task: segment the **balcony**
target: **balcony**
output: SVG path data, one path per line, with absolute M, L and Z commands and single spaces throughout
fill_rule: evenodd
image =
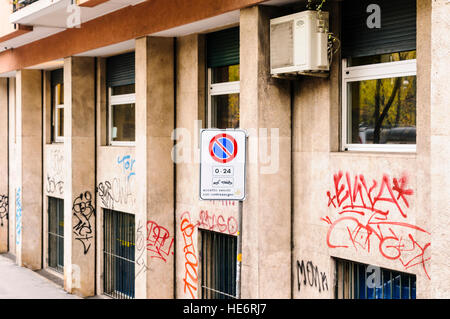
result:
M 9 22 L 15 24 L 19 24 L 33 26 L 39 26 L 55 28 L 66 28 L 73 27 L 70 22 L 74 19 L 82 23 L 125 7 L 139 3 L 145 0 L 55 0 L 14 0 L 13 8 L 14 12 L 10 15 Z
M 13 3 L 13 12 L 17 12 L 16 11 L 21 9 L 33 3 L 39 1 L 37 0 L 14 0 Z
M 38 25 L 48 27 L 64 28 L 66 25 L 66 20 L 70 13 L 67 9 L 72 4 L 72 0 L 16 0 L 15 11 L 10 15 L 9 22 L 14 24 L 31 25 Z

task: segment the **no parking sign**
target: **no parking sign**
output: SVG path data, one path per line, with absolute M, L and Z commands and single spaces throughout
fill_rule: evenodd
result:
M 246 149 L 246 132 L 242 130 L 229 130 L 207 129 L 201 131 L 200 175 L 200 199 L 207 200 L 245 200 L 245 171 Z

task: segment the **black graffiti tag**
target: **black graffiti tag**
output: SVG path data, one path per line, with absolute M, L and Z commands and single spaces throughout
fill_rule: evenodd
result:
M 319 272 L 318 267 L 313 264 L 312 261 L 308 261 L 305 269 L 305 264 L 303 260 L 300 263 L 297 259 L 297 277 L 298 291 L 300 291 L 302 282 L 305 287 L 307 284 L 311 287 L 317 287 L 319 292 L 323 291 L 328 290 L 328 284 L 326 274 L 325 272 Z M 300 279 L 303 274 L 303 280 Z
M 86 191 L 78 196 L 74 201 L 72 209 L 73 215 L 77 219 L 77 223 L 73 227 L 73 232 L 75 235 L 75 239 L 80 241 L 83 245 L 84 249 L 84 254 L 87 254 L 91 245 L 90 241 L 93 236 L 93 231 L 91 223 L 91 217 L 95 215 L 95 210 L 92 204 L 92 196 L 90 192 Z
M 0 221 L 2 228 L 4 225 L 3 220 L 6 219 L 8 219 L 9 205 L 8 196 L 6 195 L 0 195 Z

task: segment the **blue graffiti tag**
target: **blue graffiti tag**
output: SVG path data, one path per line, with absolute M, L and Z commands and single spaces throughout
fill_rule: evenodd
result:
M 21 197 L 21 188 L 19 187 L 16 192 L 16 245 L 19 245 L 20 243 L 20 237 L 22 229 L 22 222 L 21 218 L 22 216 Z
M 137 174 L 133 171 L 133 166 L 135 162 L 135 160 L 133 159 L 131 159 L 131 155 L 127 155 L 120 158 L 120 155 L 117 160 L 117 164 L 121 164 L 123 165 L 123 169 L 125 173 L 128 173 L 128 175 L 127 179 L 129 180 L 130 177 Z

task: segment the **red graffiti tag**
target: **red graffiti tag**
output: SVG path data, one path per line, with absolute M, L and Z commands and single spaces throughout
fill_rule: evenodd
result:
M 180 229 L 182 233 L 184 242 L 184 246 L 183 250 L 185 255 L 185 275 L 183 279 L 184 285 L 184 292 L 189 291 L 190 296 L 194 299 L 196 299 L 196 295 L 198 280 L 198 275 L 197 271 L 198 263 L 195 246 L 194 244 L 193 235 L 195 228 L 191 221 L 189 212 L 184 212 L 181 216 L 181 220 Z
M 237 220 L 233 217 L 229 217 L 225 222 L 225 217 L 221 215 L 210 214 L 207 210 L 200 210 L 200 218 L 196 226 L 199 226 L 201 228 L 205 228 L 209 230 L 217 230 L 222 233 L 227 233 L 233 235 L 237 233 L 238 229 L 238 225 Z
M 427 248 L 431 246 L 429 242 L 422 244 L 417 241 L 415 237 L 416 233 L 431 234 L 422 228 L 404 221 L 407 217 L 405 209 L 410 207 L 407 197 L 414 194 L 413 190 L 408 188 L 406 175 L 400 178 L 393 178 L 391 183 L 389 176 L 384 175 L 379 183 L 375 180 L 368 184 L 363 175 L 357 175 L 352 179 L 347 171 L 344 178 L 342 171 L 333 176 L 334 185 L 332 190 L 326 192 L 328 200 L 328 207 L 336 208 L 339 216 L 333 221 L 328 215 L 320 219 L 330 225 L 326 236 L 327 244 L 330 248 L 347 248 L 352 247 L 357 250 L 362 249 L 370 252 L 374 244 L 381 255 L 390 260 L 398 260 L 407 269 L 421 264 L 425 273 L 429 277 L 426 264 L 431 258 L 425 256 Z M 334 236 L 336 227 L 346 231 L 347 236 Z M 388 209 L 390 204 L 393 209 Z M 398 221 L 399 217 L 403 221 Z
M 174 241 L 174 237 L 171 238 L 169 232 L 166 228 L 159 225 L 153 221 L 147 221 L 147 250 L 153 254 L 150 254 L 150 258 L 157 258 L 161 259 L 165 262 L 167 261 L 167 257 L 174 254 L 172 248 Z

